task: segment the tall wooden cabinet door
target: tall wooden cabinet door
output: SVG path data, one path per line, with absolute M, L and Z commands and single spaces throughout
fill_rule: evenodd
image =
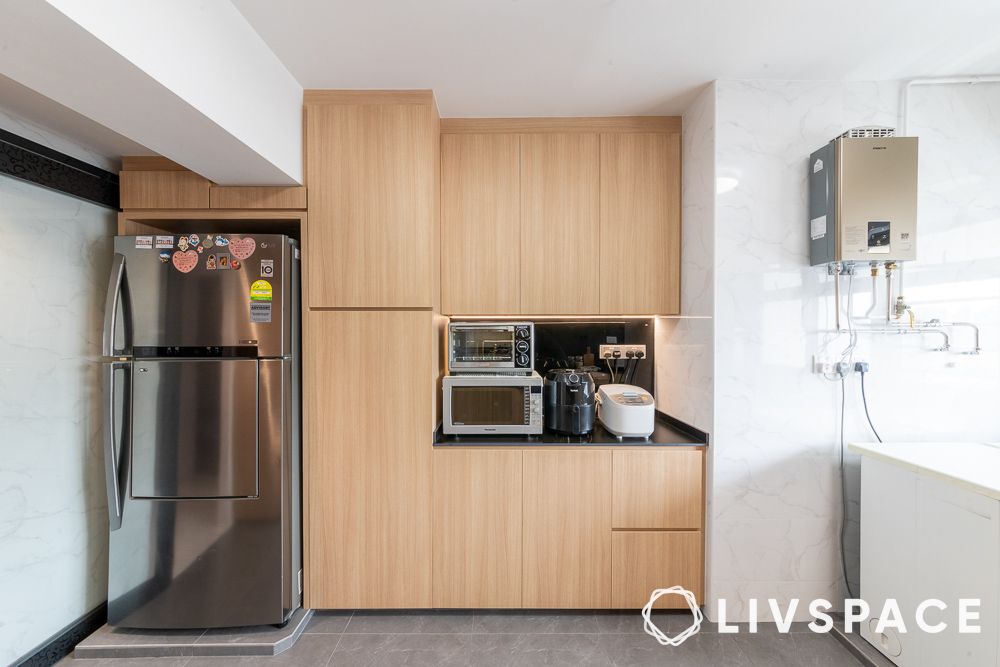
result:
M 516 608 L 521 606 L 521 452 L 509 450 L 439 450 L 434 451 L 433 523 L 433 605 L 440 608 Z
M 310 307 L 434 307 L 438 300 L 436 291 L 439 244 L 438 196 L 439 142 L 436 110 L 430 105 L 373 105 L 310 104 L 305 107 L 306 123 L 307 183 L 309 194 L 308 258 Z
M 595 134 L 545 134 L 521 135 L 521 312 L 529 314 L 593 314 L 599 311 L 599 277 L 594 260 L 599 233 L 599 188 L 600 154 L 599 137 Z
M 432 391 L 432 313 L 424 311 L 311 311 L 308 316 L 307 363 L 304 383 L 306 434 L 303 462 L 304 479 L 307 605 L 316 608 L 419 608 L 431 605 L 431 567 Z
M 609 608 L 611 600 L 611 451 L 527 451 L 523 453 L 523 606 L 527 608 Z
M 444 134 L 441 139 L 441 181 L 442 249 L 442 310 L 449 314 L 511 314 L 520 312 L 520 228 L 519 137 L 513 134 Z
M 601 135 L 600 220 L 600 312 L 607 314 L 677 314 L 680 307 L 680 134 L 654 134 L 610 133 Z

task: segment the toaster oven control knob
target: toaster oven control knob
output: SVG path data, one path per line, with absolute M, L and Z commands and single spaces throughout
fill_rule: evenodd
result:
M 568 382 L 571 384 L 578 384 L 580 380 L 580 378 L 577 374 L 573 373 L 571 373 L 568 377 Z
M 515 330 L 515 334 L 517 338 L 525 340 L 529 337 L 529 329 L 526 327 L 520 327 Z
M 528 342 L 523 340 L 517 341 L 515 346 L 517 351 L 522 354 L 526 354 L 529 350 L 529 346 Z
M 528 367 L 530 361 L 528 355 L 524 354 L 518 354 L 516 359 L 518 367 Z

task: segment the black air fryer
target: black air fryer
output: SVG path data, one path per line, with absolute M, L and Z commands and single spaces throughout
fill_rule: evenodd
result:
M 582 435 L 590 433 L 593 429 L 596 415 L 595 384 L 589 373 L 566 369 L 554 369 L 547 373 L 545 381 L 545 404 L 544 411 L 546 428 L 557 432 L 574 435 Z

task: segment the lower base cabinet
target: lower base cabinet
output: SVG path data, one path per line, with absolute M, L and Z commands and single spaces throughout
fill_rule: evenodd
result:
M 608 608 L 611 604 L 611 451 L 527 451 L 523 453 L 523 563 L 522 606 L 529 608 Z
M 517 450 L 436 450 L 433 457 L 433 605 L 439 608 L 521 608 L 522 520 L 522 452 Z
M 681 586 L 693 593 L 699 602 L 703 602 L 702 549 L 702 531 L 615 531 L 612 536 L 612 607 L 623 609 L 634 609 L 644 607 L 654 589 Z M 684 598 L 677 595 L 660 596 L 655 608 L 684 608 L 688 606 Z

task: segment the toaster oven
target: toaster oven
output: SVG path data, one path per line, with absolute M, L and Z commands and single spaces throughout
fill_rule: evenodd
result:
M 448 329 L 448 364 L 450 373 L 479 373 L 495 371 L 508 371 L 528 376 L 533 370 L 534 352 L 534 325 L 530 322 L 450 322 Z
M 543 380 L 537 372 L 532 371 L 530 375 L 506 373 L 448 375 L 443 378 L 443 424 L 442 429 L 445 434 L 468 435 L 512 434 L 539 434 L 543 432 L 542 394 Z

